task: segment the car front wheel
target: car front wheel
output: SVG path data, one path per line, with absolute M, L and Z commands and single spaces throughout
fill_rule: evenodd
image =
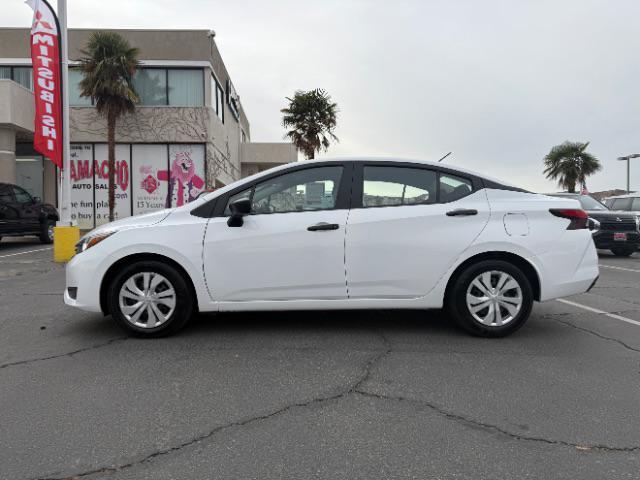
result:
M 498 260 L 486 260 L 470 266 L 463 271 L 454 282 L 447 298 L 447 309 L 460 326 L 474 335 L 488 337 L 501 337 L 511 334 L 523 325 L 527 320 L 531 312 L 533 301 L 533 292 L 529 280 L 519 268 L 509 262 Z
M 109 288 L 109 307 L 114 320 L 125 330 L 132 335 L 142 337 L 157 337 L 169 335 L 176 332 L 186 324 L 193 312 L 193 296 L 185 278 L 173 267 L 160 261 L 140 261 L 127 266 L 115 276 Z
M 54 239 L 54 228 L 56 223 L 54 220 L 50 220 L 46 219 L 48 220 L 43 221 L 41 227 L 41 231 L 39 237 L 41 243 L 47 244 L 51 244 Z

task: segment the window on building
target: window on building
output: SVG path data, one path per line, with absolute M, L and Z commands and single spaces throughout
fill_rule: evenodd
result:
M 204 96 L 203 73 L 202 69 L 176 69 L 154 68 L 139 68 L 134 78 L 134 86 L 139 96 L 141 106 L 153 106 L 164 105 L 185 107 L 194 106 L 202 106 L 204 102 Z
M 79 69 L 75 68 L 70 68 L 68 72 L 69 78 L 69 104 L 72 106 L 90 106 L 92 103 L 91 98 L 85 97 L 80 97 L 80 89 L 79 84 L 83 77 L 82 73 Z
M 168 104 L 172 106 L 183 106 L 190 107 L 204 105 L 203 78 L 203 71 L 200 69 L 168 69 L 168 89 L 169 93 Z
M 13 80 L 28 89 L 33 91 L 33 69 L 30 67 L 13 67 Z
M 416 168 L 376 166 L 364 166 L 363 207 L 372 207 L 405 205 L 428 204 L 436 202 L 436 193 L 437 175 L 434 171 Z
M 211 104 L 213 109 L 220 120 L 224 123 L 224 96 L 222 88 L 213 75 L 211 77 Z
M 133 80 L 134 87 L 140 99 L 140 105 L 146 106 L 167 105 L 167 74 L 166 69 L 139 68 L 136 73 Z
M 241 141 L 242 143 L 246 142 L 246 135 L 244 131 L 244 130 L 241 129 Z
M 31 67 L 9 66 L 2 66 L 0 69 L 0 79 L 10 79 L 21 85 L 26 88 L 33 91 L 33 72 Z

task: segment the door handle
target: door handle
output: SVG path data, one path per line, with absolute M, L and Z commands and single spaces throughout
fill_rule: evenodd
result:
M 478 211 L 474 209 L 457 209 L 450 211 L 446 212 L 447 217 L 448 216 L 468 216 L 477 215 Z
M 307 228 L 308 231 L 322 231 L 335 230 L 339 229 L 339 225 L 337 224 L 332 224 L 324 222 L 320 222 Z

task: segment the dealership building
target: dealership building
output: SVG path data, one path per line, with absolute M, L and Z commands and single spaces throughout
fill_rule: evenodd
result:
M 140 50 L 140 66 L 133 83 L 141 100 L 135 112 L 119 119 L 116 132 L 116 217 L 120 218 L 171 206 L 179 206 L 194 199 L 205 189 L 218 188 L 248 175 L 282 164 L 297 161 L 297 151 L 291 143 L 252 143 L 248 118 L 216 45 L 213 32 L 204 30 L 115 30 Z M 33 150 L 34 116 L 33 80 L 30 55 L 29 29 L 0 28 L 0 182 L 14 183 L 51 204 L 57 204 L 57 173 L 53 164 Z M 92 30 L 69 29 L 69 86 L 72 190 L 71 194 L 72 216 L 82 229 L 90 228 L 108 221 L 106 119 L 98 115 L 89 98 L 80 97 L 78 85 L 83 74 L 72 66 L 81 56 Z

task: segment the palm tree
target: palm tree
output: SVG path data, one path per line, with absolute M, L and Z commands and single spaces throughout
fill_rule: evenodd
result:
M 589 142 L 586 143 L 565 141 L 564 143 L 554 146 L 544 158 L 544 163 L 545 167 L 544 172 L 548 179 L 556 180 L 559 186 L 574 194 L 576 189 L 576 184 L 584 185 L 587 177 L 601 170 L 601 165 L 598 159 L 590 153 L 586 152 Z
M 286 134 L 284 138 L 290 138 L 299 150 L 309 159 L 313 159 L 316 153 L 322 149 L 326 151 L 330 143 L 330 139 L 339 141 L 334 132 L 337 121 L 337 104 L 332 102 L 330 97 L 323 89 L 317 89 L 306 92 L 302 91 L 296 91 L 293 98 L 286 97 L 290 105 L 280 111 L 284 114 L 282 123 L 285 128 L 292 127 Z
M 137 59 L 139 50 L 130 46 L 127 40 L 115 32 L 94 32 L 90 37 L 85 50 L 81 52 L 85 57 L 80 60 L 80 68 L 83 73 L 83 78 L 79 84 L 81 96 L 90 97 L 93 101 L 99 114 L 104 115 L 107 120 L 108 152 L 108 187 L 109 221 L 114 221 L 115 191 L 115 132 L 117 119 L 126 113 L 133 111 L 139 99 L 133 85 L 133 77 L 139 64 Z

